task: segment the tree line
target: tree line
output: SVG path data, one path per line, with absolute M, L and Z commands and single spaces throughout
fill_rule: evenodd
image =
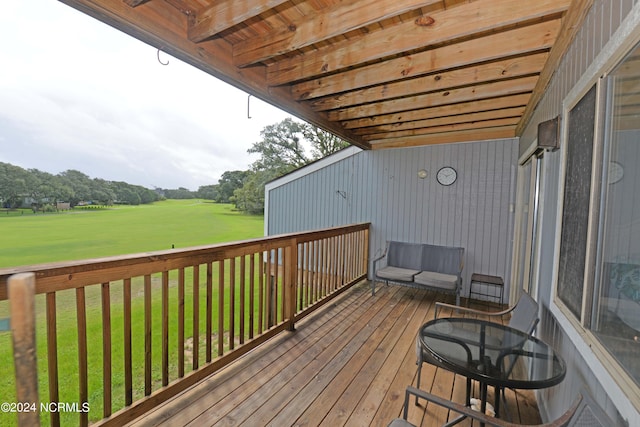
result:
M 71 208 L 83 203 L 104 205 L 123 204 L 136 205 L 154 202 L 164 198 L 173 199 L 201 198 L 221 203 L 233 203 L 239 210 L 254 214 L 261 214 L 264 210 L 264 194 L 265 184 L 309 163 L 346 147 L 349 143 L 312 125 L 288 118 L 278 123 L 267 126 L 261 131 L 261 140 L 253 144 L 248 153 L 260 155 L 248 170 L 225 171 L 216 184 L 200 186 L 196 192 L 185 188 L 171 189 L 156 188 L 152 190 L 142 186 L 90 177 L 78 170 L 68 170 L 55 175 L 35 169 L 26 169 L 6 163 L 0 162 L 0 205 L 4 208 L 30 207 L 39 210 L 54 209 L 58 202 L 70 203 Z
M 3 208 L 12 208 L 29 207 L 35 210 L 52 210 L 60 202 L 69 203 L 71 207 L 83 204 L 112 205 L 118 203 L 134 205 L 150 203 L 160 199 L 161 195 L 157 192 L 141 186 L 129 184 L 124 182 L 110 181 L 98 178 L 93 179 L 78 170 L 67 170 L 56 175 L 36 169 L 26 169 L 6 163 L 0 162 L 0 203 Z

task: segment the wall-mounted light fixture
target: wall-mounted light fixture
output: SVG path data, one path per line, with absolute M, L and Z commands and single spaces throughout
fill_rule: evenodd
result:
M 417 172 L 418 178 L 423 179 L 425 179 L 428 175 L 428 171 L 424 169 L 422 169 Z

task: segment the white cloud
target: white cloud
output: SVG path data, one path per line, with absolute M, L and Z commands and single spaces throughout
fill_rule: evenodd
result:
M 160 56 L 167 66 L 158 63 L 156 50 L 59 2 L 47 0 L 30 0 L 5 4 L 0 19 L 0 50 L 3 64 L 0 68 L 0 161 L 54 173 L 75 168 L 93 177 L 167 188 L 185 187 L 195 190 L 199 186 L 213 183 L 227 170 L 246 169 L 253 159 L 246 150 L 260 138 L 260 130 L 285 118 L 288 114 L 251 97 L 251 120 L 247 116 L 247 94 L 228 85 L 162 52 Z

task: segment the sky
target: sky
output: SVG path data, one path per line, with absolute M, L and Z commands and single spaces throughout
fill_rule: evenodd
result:
M 259 141 L 261 129 L 291 116 L 253 97 L 250 101 L 250 119 L 247 112 L 248 94 L 55 0 L 4 2 L 0 16 L 0 161 L 29 169 L 34 168 L 54 174 L 71 169 L 78 170 L 94 178 L 126 182 L 137 185 L 174 189 L 180 187 L 196 190 L 202 185 L 215 184 L 224 171 L 246 170 L 257 157 L 246 153 L 253 143 Z

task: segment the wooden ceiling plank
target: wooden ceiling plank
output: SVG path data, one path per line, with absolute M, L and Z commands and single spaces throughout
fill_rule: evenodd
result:
M 330 111 L 327 118 L 332 121 L 343 121 L 363 117 L 367 117 L 396 112 L 413 110 L 470 101 L 485 99 L 514 94 L 531 92 L 534 88 L 537 80 L 537 75 L 522 78 L 451 90 L 438 92 L 395 100 L 380 102 Z
M 406 96 L 420 92 L 426 92 L 503 79 L 538 73 L 541 71 L 548 56 L 548 52 L 537 52 L 530 55 L 509 58 L 453 70 L 448 70 L 418 78 L 373 86 L 369 85 L 365 88 L 324 98 L 321 102 L 329 107 L 328 109 L 369 102 L 373 99 L 380 100 Z M 292 95 L 299 100 L 316 98 L 316 88 L 321 86 L 313 81 L 292 86 Z
M 442 126 L 477 122 L 500 119 L 513 118 L 520 118 L 525 108 L 523 105 L 516 107 L 511 107 L 488 111 L 483 111 L 428 119 L 405 122 L 401 122 L 357 129 L 354 129 L 354 133 L 365 137 L 368 135 L 424 128 L 432 128 Z
M 388 124 L 401 123 L 427 119 L 473 113 L 479 111 L 486 111 L 516 107 L 525 107 L 530 97 L 530 94 L 517 94 L 519 95 L 506 96 L 484 100 L 474 101 L 418 110 L 406 111 L 398 113 L 367 117 L 342 122 L 344 129 L 355 129 Z
M 507 126 L 511 126 L 515 128 L 519 120 L 519 117 L 515 118 L 506 118 L 476 122 L 452 124 L 426 128 L 422 128 L 409 130 L 389 132 L 369 135 L 366 135 L 362 138 L 366 141 L 375 141 L 418 136 L 423 135 L 427 135 L 446 132 L 451 132 L 476 129 L 491 128 Z
M 373 100 L 380 101 L 396 98 L 411 96 L 417 94 L 448 90 L 475 84 L 481 84 L 531 75 L 539 73 L 542 68 L 547 57 L 547 53 L 540 53 L 529 56 L 514 58 L 451 71 L 445 71 L 434 75 L 382 85 L 319 99 L 311 103 L 312 108 L 322 111 L 369 103 Z
M 550 56 L 544 68 L 541 73 L 536 87 L 533 92 L 531 101 L 526 110 L 516 130 L 516 135 L 521 136 L 532 115 L 545 92 L 563 57 L 581 27 L 593 4 L 593 0 L 573 0 L 563 20 L 562 28 L 553 47 L 550 52 Z
M 541 0 L 533 2 L 518 0 L 480 0 L 432 14 L 427 22 L 434 21 L 429 25 L 419 25 L 412 21 L 404 23 L 366 35 L 355 41 L 349 40 L 333 43 L 316 51 L 279 61 L 269 66 L 272 75 L 277 70 L 283 75 L 277 79 L 270 77 L 270 84 L 290 83 L 297 80 L 335 72 L 343 69 L 416 49 L 420 49 L 511 27 L 520 22 L 530 22 L 546 16 L 557 16 L 565 10 L 569 0 Z
M 487 36 L 406 56 L 324 77 L 314 80 L 316 96 L 329 95 L 358 89 L 368 86 L 385 84 L 394 81 L 436 73 L 448 69 L 468 66 L 479 63 L 502 59 L 507 52 L 510 56 L 525 55 L 550 49 L 560 28 L 560 21 L 556 20 Z M 270 65 L 267 69 L 267 78 L 270 85 L 291 79 L 292 75 L 286 72 L 279 72 Z
M 280 29 L 269 34 L 249 39 L 234 45 L 234 61 L 236 66 L 243 67 L 317 43 L 362 27 L 400 14 L 436 3 L 440 3 L 441 0 L 397 0 L 388 3 L 381 7 L 380 0 L 362 0 L 360 1 L 337 3 L 335 6 L 319 12 L 312 20 L 306 17 L 292 24 L 288 28 Z
M 453 132 L 446 132 L 438 134 L 424 135 L 412 137 L 405 137 L 379 141 L 372 141 L 371 146 L 373 150 L 382 149 L 401 148 L 450 143 L 471 142 L 496 139 L 512 138 L 515 137 L 515 126 L 504 126 L 506 127 L 466 130 Z
M 197 11 L 194 19 L 190 24 L 188 28 L 188 36 L 189 40 L 198 43 L 214 36 L 221 32 L 282 4 L 289 0 L 221 0 L 215 1 L 209 6 Z

